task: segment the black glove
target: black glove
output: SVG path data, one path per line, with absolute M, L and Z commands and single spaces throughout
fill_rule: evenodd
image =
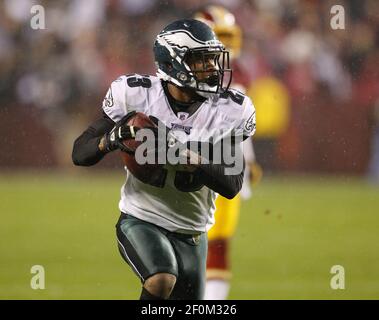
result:
M 134 150 L 130 149 L 121 142 L 126 139 L 135 138 L 137 132 L 140 128 L 132 126 L 127 125 L 127 122 L 137 113 L 134 111 L 130 112 L 119 121 L 117 122 L 112 130 L 104 135 L 104 146 L 103 148 L 105 152 L 110 152 L 119 149 L 124 152 L 131 154 L 134 154 Z

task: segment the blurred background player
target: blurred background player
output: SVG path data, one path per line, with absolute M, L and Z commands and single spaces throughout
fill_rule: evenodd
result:
M 230 254 L 230 241 L 235 232 L 239 217 L 241 198 L 244 200 L 249 199 L 251 195 L 251 184 L 257 184 L 260 180 L 262 176 L 262 168 L 256 163 L 252 140 L 251 138 L 244 141 L 244 154 L 246 163 L 246 167 L 243 186 L 239 195 L 231 200 L 218 196 L 216 203 L 215 224 L 208 233 L 207 281 L 205 295 L 205 300 L 222 300 L 227 299 L 229 293 L 231 273 Z M 223 7 L 215 5 L 210 5 L 199 11 L 195 14 L 194 18 L 206 23 L 213 29 L 217 37 L 229 51 L 233 70 L 233 82 L 231 87 L 245 93 L 250 81 L 239 65 L 237 58 L 239 57 L 242 44 L 242 35 L 241 28 L 236 24 L 234 15 Z
M 371 119 L 372 132 L 371 145 L 371 155 L 368 168 L 368 176 L 369 182 L 375 184 L 379 184 L 379 100 L 377 100 L 373 108 Z

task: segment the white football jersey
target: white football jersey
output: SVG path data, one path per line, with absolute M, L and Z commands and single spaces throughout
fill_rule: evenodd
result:
M 228 132 L 233 131 L 244 136 L 254 135 L 255 130 L 255 109 L 250 99 L 235 90 L 223 96 L 217 95 L 204 101 L 200 107 L 191 115 L 181 112 L 176 115 L 170 106 L 162 86 L 161 80 L 153 76 L 143 76 L 135 74 L 120 77 L 112 83 L 103 102 L 103 111 L 115 122 L 120 121 L 129 111 L 135 111 L 154 116 L 164 123 L 182 142 L 191 141 L 206 141 L 217 132 Z M 215 201 L 217 194 L 206 186 L 202 186 L 199 190 L 187 192 L 181 191 L 176 178 L 178 174 L 178 167 L 167 165 L 167 176 L 163 187 L 156 187 L 142 182 L 128 172 L 125 182 L 121 189 L 121 199 L 118 206 L 121 211 L 174 232 L 189 233 L 207 232 L 214 223 Z

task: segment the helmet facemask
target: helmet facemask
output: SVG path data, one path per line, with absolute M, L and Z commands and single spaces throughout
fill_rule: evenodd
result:
M 220 93 L 228 90 L 232 79 L 232 71 L 229 65 L 229 52 L 221 47 L 216 48 L 201 48 L 189 49 L 183 58 L 183 65 L 185 66 L 192 81 L 190 83 L 188 87 L 195 90 L 196 93 L 204 97 L 208 97 L 214 94 Z

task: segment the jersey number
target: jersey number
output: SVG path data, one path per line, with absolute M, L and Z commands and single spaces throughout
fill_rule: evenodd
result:
M 194 192 L 199 190 L 204 186 L 201 181 L 200 176 L 200 175 L 192 172 L 186 171 L 176 171 L 175 173 L 174 184 L 177 190 L 184 192 Z M 165 184 L 167 176 L 167 169 L 162 169 L 162 173 L 158 182 L 152 185 L 162 188 L 166 185 Z
M 237 92 L 235 93 L 231 91 L 226 91 L 221 94 L 220 95 L 221 98 L 228 99 L 226 98 L 230 97 L 232 101 L 240 105 L 242 105 L 245 97 Z
M 147 77 L 143 77 L 139 78 L 135 77 L 130 77 L 128 78 L 127 79 L 127 83 L 129 86 L 130 87 L 139 87 L 150 88 L 152 85 L 151 80 Z
M 200 175 L 192 172 L 184 171 L 176 171 L 174 182 L 175 187 L 180 191 L 185 192 L 192 192 L 200 190 L 203 186 L 202 181 L 201 183 Z

